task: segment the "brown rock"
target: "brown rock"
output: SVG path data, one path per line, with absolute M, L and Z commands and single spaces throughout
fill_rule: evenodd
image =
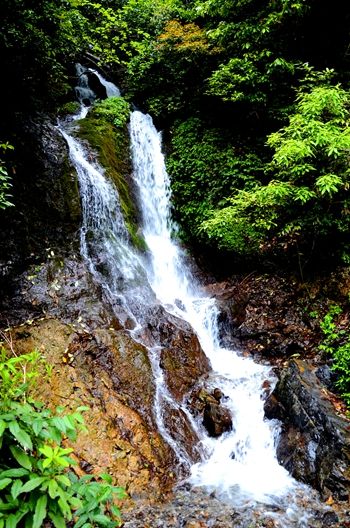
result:
M 199 377 L 208 372 L 210 368 L 209 362 L 202 349 L 197 337 L 189 324 L 185 321 L 167 313 L 161 307 L 157 307 L 157 309 L 151 318 L 146 336 L 150 345 L 155 344 L 161 344 L 162 348 L 160 356 L 160 364 L 163 369 L 166 382 L 169 390 L 173 396 L 178 401 L 182 401 L 185 395 L 193 388 Z
M 222 435 L 225 432 L 232 430 L 232 418 L 230 412 L 224 407 L 216 403 L 207 402 L 204 411 L 203 420 L 203 424 L 207 430 L 209 435 L 213 437 L 217 437 Z
M 87 431 L 79 434 L 76 442 L 72 444 L 74 455 L 80 465 L 75 467 L 77 472 L 110 473 L 118 484 L 125 487 L 130 496 L 158 498 L 171 488 L 175 475 L 172 469 L 176 467 L 173 453 L 157 431 L 153 423 L 153 383 L 150 366 L 144 347 L 134 342 L 125 331 L 101 330 L 93 334 L 72 332 L 71 326 L 62 323 L 55 319 L 45 319 L 20 328 L 20 334 L 28 337 L 18 339 L 14 344 L 18 353 L 26 353 L 36 348 L 41 350 L 47 361 L 53 368 L 51 377 L 43 376 L 40 380 L 34 395 L 36 399 L 41 399 L 54 409 L 59 405 L 66 406 L 67 414 L 81 405 L 87 406 L 88 410 L 84 414 Z M 74 359 L 70 365 L 61 361 L 68 354 L 67 349 Z

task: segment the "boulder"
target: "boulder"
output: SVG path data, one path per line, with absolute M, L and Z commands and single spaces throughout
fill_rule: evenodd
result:
M 223 407 L 218 403 L 212 403 L 208 402 L 205 407 L 203 417 L 203 424 L 208 432 L 209 436 L 215 437 L 219 437 L 224 433 L 228 431 L 232 430 L 232 420 L 230 412 L 224 407 Z
M 210 371 L 210 365 L 208 360 L 201 347 L 197 337 L 189 323 L 177 317 L 166 312 L 161 306 L 153 307 L 153 312 L 150 318 L 145 332 L 143 337 L 150 346 L 159 345 L 162 347 L 160 355 L 160 365 L 164 372 L 165 381 L 170 392 L 177 402 L 181 402 L 186 394 L 194 387 L 200 377 Z
M 280 462 L 294 477 L 318 489 L 325 497 L 331 494 L 339 500 L 348 500 L 350 491 L 350 421 L 339 415 L 332 403 L 334 396 L 323 387 L 318 378 L 307 362 L 299 360 L 291 360 L 288 365 L 282 370 L 278 384 L 272 394 L 267 400 L 265 406 L 265 413 L 268 418 L 277 418 L 283 421 L 283 426 L 277 447 L 277 455 Z
M 224 396 L 220 389 L 216 388 L 210 393 L 206 388 L 203 387 L 193 390 L 188 401 L 188 403 L 190 410 L 194 416 L 201 416 L 203 420 L 203 424 L 210 436 L 217 437 L 228 431 L 232 430 L 232 417 L 229 410 L 220 403 Z

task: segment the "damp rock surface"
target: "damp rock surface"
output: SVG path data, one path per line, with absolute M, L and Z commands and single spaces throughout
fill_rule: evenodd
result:
M 35 349 L 39 350 L 52 368 L 52 373 L 49 379 L 44 375 L 33 396 L 43 401 L 51 408 L 63 405 L 69 412 L 82 405 L 88 408 L 84 415 L 87 431 L 79 434 L 76 442 L 72 444 L 74 455 L 79 464 L 77 471 L 82 474 L 87 473 L 99 474 L 105 472 L 110 473 L 117 484 L 124 487 L 132 498 L 158 499 L 170 490 L 174 481 L 176 464 L 172 452 L 157 432 L 152 420 L 153 386 L 149 363 L 142 346 L 132 341 L 125 331 L 107 329 L 94 332 L 76 328 L 48 316 L 12 329 L 14 344 L 18 353 L 25 353 Z
M 283 421 L 284 425 L 277 446 L 277 453 L 280 463 L 290 471 L 297 479 L 307 483 L 318 489 L 326 496 L 332 495 L 343 501 L 349 501 L 350 491 L 350 421 L 340 415 L 332 403 L 332 396 L 321 384 L 313 369 L 307 362 L 299 360 L 291 360 L 287 366 L 281 372 L 279 381 L 273 393 L 265 404 L 265 411 L 268 418 L 277 418 Z
M 296 512 L 288 511 L 267 505 L 259 504 L 247 500 L 245 505 L 235 506 L 229 502 L 221 499 L 201 488 L 189 488 L 185 486 L 177 490 L 172 497 L 162 504 L 148 505 L 143 503 L 135 504 L 129 511 L 123 510 L 122 523 L 122 528 L 156 528 L 160 527 L 173 528 L 325 528 L 329 527 L 338 528 L 347 528 L 349 519 L 347 514 L 340 517 L 328 507 L 319 509 L 309 510 L 307 520 Z

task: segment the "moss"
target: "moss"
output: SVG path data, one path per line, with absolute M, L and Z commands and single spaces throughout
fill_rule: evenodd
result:
M 76 101 L 71 101 L 62 105 L 58 110 L 58 114 L 63 117 L 70 114 L 76 114 L 80 108 L 80 104 Z
M 145 243 L 143 239 L 138 233 L 138 227 L 137 212 L 135 207 L 131 189 L 131 183 L 130 176 L 132 171 L 130 159 L 130 145 L 127 124 L 129 113 L 129 105 L 121 98 L 112 98 L 113 106 L 110 99 L 101 102 L 97 102 L 91 110 L 86 118 L 78 122 L 79 128 L 75 134 L 80 138 L 86 140 L 97 155 L 100 165 L 104 168 L 107 175 L 115 184 L 119 194 L 121 207 L 126 225 L 129 231 L 132 243 L 139 249 L 145 250 Z M 117 113 L 119 108 L 122 110 L 120 115 L 113 115 L 113 112 Z M 121 103 L 115 104 L 120 99 Z

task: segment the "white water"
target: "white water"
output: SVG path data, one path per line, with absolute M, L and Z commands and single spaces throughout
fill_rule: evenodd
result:
M 155 405 L 155 416 L 160 433 L 176 453 L 179 463 L 189 466 L 190 459 L 186 451 L 167 430 L 164 419 L 164 406 L 185 412 L 201 440 L 202 461 L 191 466 L 190 483 L 223 493 L 237 505 L 253 501 L 280 506 L 286 510 L 289 521 L 280 526 L 307 526 L 307 515 L 304 520 L 293 502 L 296 495 L 303 496 L 307 488 L 294 480 L 277 462 L 274 445 L 278 429 L 278 423 L 264 420 L 262 385 L 267 380 L 273 385 L 275 381 L 269 369 L 220 346 L 218 337 L 217 310 L 214 300 L 206 296 L 191 274 L 182 251 L 172 237 L 173 226 L 170 217 L 170 185 L 161 148 L 161 138 L 150 117 L 139 112 L 132 112 L 130 124 L 134 180 L 138 188 L 143 234 L 149 250 L 147 258 L 139 255 L 131 245 L 120 207 L 117 189 L 105 176 L 103 170 L 92 160 L 89 151 L 74 138 L 67 126 L 59 127 L 69 146 L 71 159 L 78 172 L 83 212 L 83 224 L 81 232 L 81 251 L 95 280 L 102 286 L 107 299 L 118 314 L 118 307 L 122 307 L 135 322 L 134 337 L 144 322 L 145 307 L 158 299 L 168 311 L 188 321 L 196 332 L 213 369 L 208 388 L 220 388 L 226 398 L 224 404 L 232 412 L 234 428 L 217 440 L 207 436 L 201 423 L 194 423 L 184 405 L 175 402 L 166 387 L 158 356 L 159 346 L 149 350 L 156 384 Z M 88 111 L 84 107 L 76 118 L 83 118 Z
M 90 68 L 88 70 L 96 75 L 101 83 L 106 89 L 106 92 L 107 98 L 112 97 L 120 97 L 121 94 L 119 88 L 118 88 L 111 82 L 106 80 L 97 70 Z

